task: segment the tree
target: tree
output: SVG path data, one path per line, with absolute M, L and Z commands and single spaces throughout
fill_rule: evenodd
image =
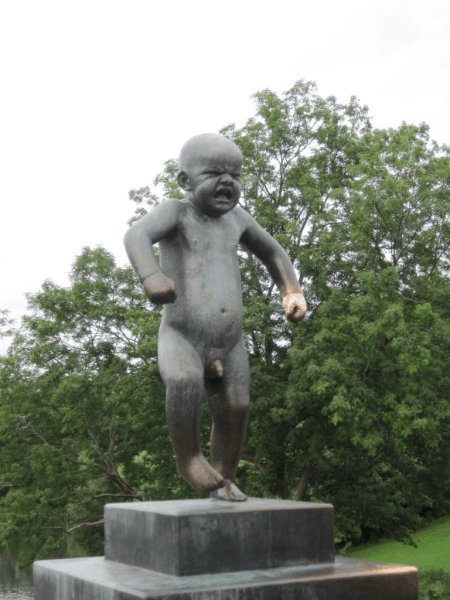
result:
M 19 558 L 23 564 L 40 557 L 61 553 L 73 536 L 64 535 L 75 530 L 85 549 L 101 553 L 103 507 L 106 502 L 189 497 L 191 491 L 176 474 L 164 413 L 164 392 L 156 362 L 156 339 L 161 313 L 149 305 L 131 268 L 117 268 L 111 254 L 100 248 L 92 250 L 87 247 L 73 265 L 70 289 L 61 288 L 47 280 L 40 292 L 29 296 L 29 311 L 9 350 L 7 357 L 1 359 L 0 384 L 0 470 L 3 482 L 11 487 L 1 501 L 2 522 L 0 543 L 11 547 L 18 538 L 28 542 L 20 546 Z
M 404 124 L 396 130 L 366 132 L 358 161 L 349 168 L 353 183 L 335 191 L 333 199 L 316 218 L 314 227 L 306 237 L 303 256 L 303 273 L 310 278 L 310 296 L 314 309 L 308 323 L 306 340 L 297 336 L 291 356 L 293 366 L 289 389 L 290 417 L 296 424 L 291 436 L 301 464 L 311 469 L 312 494 L 335 503 L 339 534 L 344 541 L 356 540 L 363 535 L 406 537 L 428 510 L 436 516 L 448 512 L 450 452 L 449 353 L 450 334 L 448 249 L 449 245 L 450 169 L 449 150 L 429 143 L 427 126 L 413 127 Z

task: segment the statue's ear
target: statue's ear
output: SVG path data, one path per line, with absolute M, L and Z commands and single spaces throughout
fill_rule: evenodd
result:
M 191 191 L 191 188 L 188 175 L 185 171 L 180 171 L 177 176 L 177 180 L 179 185 L 183 190 L 187 191 Z

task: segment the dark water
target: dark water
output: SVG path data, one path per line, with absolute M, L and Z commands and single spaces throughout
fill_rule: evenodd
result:
M 26 571 L 18 571 L 5 556 L 0 553 L 0 600 L 33 600 L 32 567 Z

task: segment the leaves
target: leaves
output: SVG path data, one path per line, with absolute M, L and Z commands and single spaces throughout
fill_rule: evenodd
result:
M 0 541 L 10 546 L 19 535 L 30 542 L 20 549 L 20 560 L 25 563 L 39 556 L 55 555 L 63 550 L 69 538 L 62 533 L 76 530 L 77 539 L 94 552 L 101 552 L 101 529 L 92 526 L 88 532 L 79 524 L 100 522 L 104 504 L 111 501 L 124 501 L 186 496 L 192 493 L 176 474 L 164 413 L 164 390 L 156 365 L 156 340 L 160 319 L 160 311 L 151 309 L 131 268 L 117 269 L 111 254 L 101 248 L 85 248 L 74 264 L 71 274 L 72 287 L 64 289 L 47 280 L 39 293 L 29 296 L 29 311 L 11 346 L 7 357 L 1 359 L 0 434 L 0 470 L 3 482 L 11 486 L 2 501 L 2 527 Z

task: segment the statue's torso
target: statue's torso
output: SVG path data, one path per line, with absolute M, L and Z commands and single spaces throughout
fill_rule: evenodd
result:
M 178 330 L 187 338 L 208 362 L 213 353 L 220 359 L 240 340 L 242 333 L 242 290 L 237 255 L 237 250 L 242 231 L 242 227 L 236 209 L 218 218 L 212 218 L 202 214 L 187 201 L 180 214 L 178 225 L 174 232 L 160 241 L 160 264 L 163 272 L 173 280 L 177 297 L 175 302 L 164 306 L 163 322 Z

